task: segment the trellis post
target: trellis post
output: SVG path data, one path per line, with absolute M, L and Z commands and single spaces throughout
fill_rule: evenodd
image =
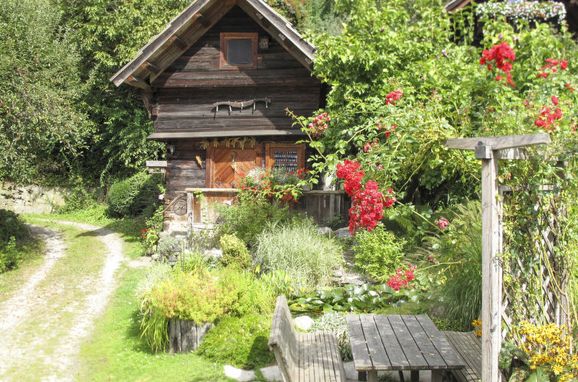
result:
M 500 382 L 501 376 L 499 369 L 499 354 L 501 349 L 502 293 L 502 267 L 500 258 L 502 251 L 502 227 L 501 200 L 499 196 L 498 171 L 498 159 L 523 159 L 524 155 L 520 149 L 527 146 L 539 144 L 546 144 L 550 142 L 550 137 L 546 134 L 511 136 L 449 139 L 445 146 L 452 149 L 474 150 L 476 157 L 482 161 L 482 382 Z

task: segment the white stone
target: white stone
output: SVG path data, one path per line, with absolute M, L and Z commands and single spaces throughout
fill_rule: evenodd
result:
M 314 323 L 314 321 L 311 317 L 307 316 L 299 316 L 294 319 L 294 324 L 297 329 L 306 332 L 310 330 Z
M 256 378 L 255 372 L 251 370 L 251 371 L 239 369 L 234 367 L 230 365 L 224 365 L 224 373 L 227 377 L 235 380 L 241 382 L 250 382 L 255 380 Z
M 318 229 L 318 233 L 322 235 L 329 235 L 333 233 L 333 230 L 329 227 L 319 227 Z
M 278 366 L 273 366 L 267 367 L 260 369 L 260 371 L 264 379 L 269 382 L 282 382 L 283 380 L 281 372 Z
M 351 235 L 349 231 L 349 228 L 345 227 L 343 228 L 338 229 L 333 233 L 339 238 L 351 238 Z

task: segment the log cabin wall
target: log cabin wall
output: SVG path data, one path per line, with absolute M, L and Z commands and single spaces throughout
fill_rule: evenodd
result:
M 156 133 L 173 132 L 209 132 L 222 131 L 239 132 L 290 129 L 292 122 L 285 112 L 287 108 L 300 115 L 307 115 L 320 107 L 321 95 L 321 83 L 274 39 L 238 7 L 234 7 L 216 25 L 152 82 L 154 90 L 152 114 Z M 221 69 L 221 33 L 234 33 L 258 33 L 257 63 L 255 69 Z M 251 106 L 243 110 L 234 109 L 229 113 L 228 108 L 222 107 L 215 114 L 214 103 L 228 101 L 246 101 L 266 98 L 272 100 L 268 107 L 262 102 L 257 103 L 254 111 Z

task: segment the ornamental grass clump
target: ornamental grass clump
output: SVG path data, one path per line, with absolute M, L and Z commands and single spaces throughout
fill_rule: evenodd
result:
M 295 290 L 306 290 L 330 284 L 335 270 L 340 266 L 343 261 L 341 245 L 333 238 L 320 234 L 315 224 L 309 220 L 295 220 L 290 223 L 282 225 L 270 225 L 257 239 L 255 249 L 255 261 L 261 265 L 263 271 L 284 271 L 290 277 L 292 286 Z

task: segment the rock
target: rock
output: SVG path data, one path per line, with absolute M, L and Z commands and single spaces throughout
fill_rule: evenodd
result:
M 160 259 L 160 255 L 158 254 L 154 254 L 151 256 L 151 260 L 154 261 L 159 261 Z
M 297 329 L 306 332 L 308 332 L 311 328 L 313 326 L 314 322 L 312 318 L 308 316 L 299 316 L 294 319 L 294 324 Z
M 351 235 L 349 231 L 349 228 L 345 227 L 344 228 L 340 228 L 338 229 L 334 232 L 336 236 L 336 237 L 345 239 L 350 238 L 351 238 Z
M 329 227 L 319 227 L 318 229 L 318 233 L 322 235 L 329 235 L 333 233 L 333 230 Z
M 224 365 L 224 373 L 227 377 L 235 380 L 241 382 L 250 382 L 255 380 L 256 376 L 254 371 L 249 371 L 236 368 L 230 365 Z
M 260 371 L 264 379 L 269 382 L 282 382 L 283 380 L 282 375 L 278 366 L 273 366 L 267 367 L 260 369 Z
M 217 259 L 221 258 L 223 254 L 222 250 L 215 248 L 207 250 L 204 252 L 205 257 L 210 258 Z

